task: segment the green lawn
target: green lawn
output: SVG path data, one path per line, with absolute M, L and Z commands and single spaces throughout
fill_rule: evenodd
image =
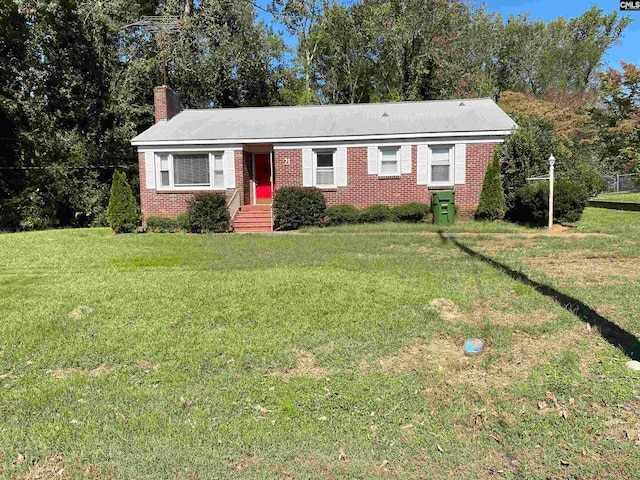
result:
M 640 202 L 640 192 L 636 192 L 632 193 L 605 193 L 598 195 L 598 199 L 610 200 L 630 202 Z
M 467 226 L 448 230 L 480 230 L 474 236 L 419 234 L 434 228 L 402 227 L 400 234 L 389 226 L 357 236 L 347 228 L 313 234 L 222 235 L 142 234 L 113 236 L 105 229 L 51 231 L 0 235 L 0 409 L 0 478 L 171 479 L 258 478 L 636 478 L 640 469 L 640 375 L 625 368 L 625 362 L 640 355 L 636 335 L 640 334 L 640 224 L 626 212 L 588 209 L 578 231 L 556 236 L 509 227 Z M 488 348 L 480 358 L 462 356 L 463 341 L 474 335 L 487 340 Z M 592 234 L 620 224 L 608 235 Z

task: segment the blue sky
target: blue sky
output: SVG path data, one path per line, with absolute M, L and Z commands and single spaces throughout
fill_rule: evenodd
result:
M 579 16 L 586 11 L 593 5 L 608 13 L 615 11 L 621 14 L 626 14 L 632 19 L 632 23 L 627 27 L 619 45 L 611 48 L 605 55 L 603 60 L 606 67 L 619 68 L 619 61 L 640 65 L 640 11 L 623 13 L 619 11 L 619 0 L 572 1 L 564 0 L 539 0 L 535 1 L 509 0 L 485 0 L 485 4 L 488 11 L 501 13 L 505 18 L 511 14 L 515 16 L 520 13 L 529 12 L 531 19 L 541 19 L 545 21 L 556 20 L 560 15 L 567 19 Z M 272 19 L 270 15 L 258 10 L 258 18 L 269 24 Z M 265 7 L 270 0 L 257 0 L 256 4 Z M 285 41 L 296 41 L 284 33 Z M 283 29 L 281 25 L 275 29 Z
M 610 49 L 605 55 L 604 61 L 607 66 L 618 68 L 620 60 L 630 63 L 640 64 L 640 11 L 632 12 L 619 12 L 619 0 L 575 1 L 557 0 L 520 1 L 516 0 L 486 0 L 487 10 L 501 13 L 505 18 L 510 14 L 515 15 L 528 11 L 532 19 L 541 19 L 545 21 L 551 21 L 562 15 L 566 20 L 579 16 L 586 11 L 593 5 L 608 13 L 615 11 L 621 14 L 626 14 L 632 19 L 632 23 L 626 29 L 621 40 L 621 44 Z

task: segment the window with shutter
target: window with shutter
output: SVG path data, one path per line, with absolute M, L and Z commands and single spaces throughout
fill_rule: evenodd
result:
M 399 176 L 400 172 L 399 147 L 383 147 L 379 149 L 380 165 L 378 171 L 378 176 Z
M 225 157 L 224 152 L 170 152 L 170 153 L 156 153 L 156 177 L 158 181 L 158 188 L 166 190 L 192 190 L 225 189 L 225 176 L 234 175 L 233 168 L 228 172 L 229 166 L 225 164 Z
M 430 151 L 429 180 L 429 185 L 453 185 L 453 146 L 431 146 Z
M 323 150 L 321 151 L 315 151 L 315 170 L 314 172 L 315 186 L 322 188 L 336 187 L 335 176 L 335 151 L 331 150 Z
M 224 188 L 225 184 L 224 171 L 224 161 L 222 152 L 213 154 L 214 176 L 214 187 Z

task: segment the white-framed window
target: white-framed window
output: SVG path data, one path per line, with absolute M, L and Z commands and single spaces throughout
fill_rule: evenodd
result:
M 331 188 L 336 187 L 336 164 L 335 157 L 336 151 L 330 149 L 314 150 L 314 185 L 320 188 Z
M 392 146 L 385 146 L 383 147 L 379 147 L 378 152 L 378 176 L 385 177 L 395 177 L 400 176 L 400 148 Z
M 429 185 L 440 186 L 440 185 L 449 186 L 454 184 L 453 172 L 454 158 L 454 145 L 433 145 L 429 147 L 429 160 L 428 173 L 429 177 L 428 181 Z
M 170 153 L 158 153 L 156 163 L 158 171 L 158 189 L 225 189 L 223 152 L 172 152 Z

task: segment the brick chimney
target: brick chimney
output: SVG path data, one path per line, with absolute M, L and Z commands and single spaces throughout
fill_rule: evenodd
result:
M 181 111 L 180 100 L 179 95 L 166 85 L 154 87 L 154 103 L 155 123 L 169 120 Z

